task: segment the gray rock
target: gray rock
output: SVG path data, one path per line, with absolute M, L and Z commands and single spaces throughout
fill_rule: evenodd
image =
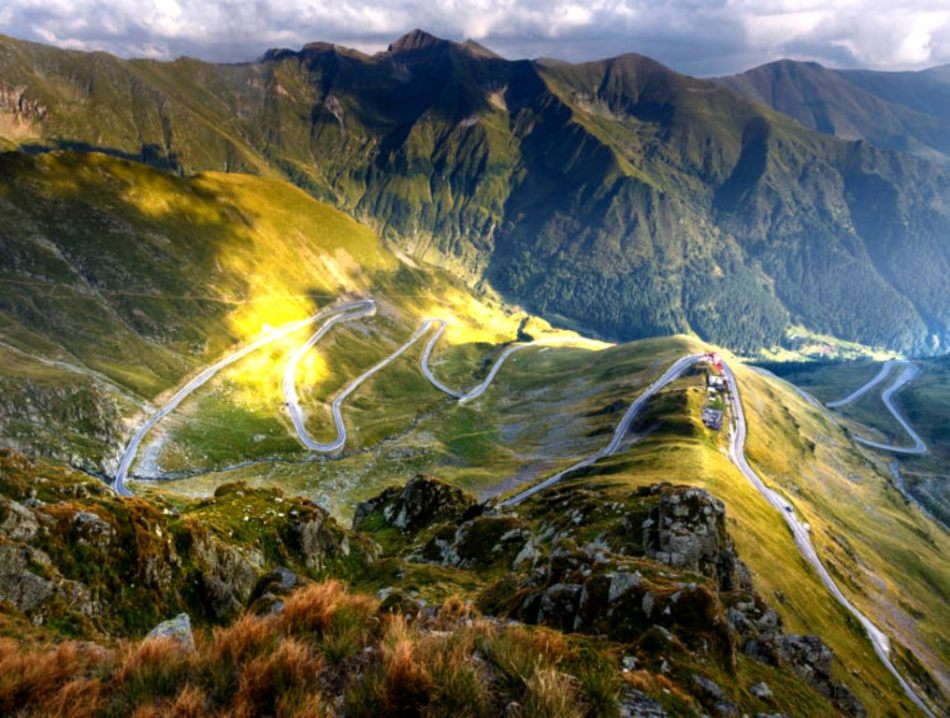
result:
M 14 501 L 0 499 L 0 532 L 13 541 L 29 541 L 35 536 L 39 529 L 39 524 L 33 512 L 29 509 Z
M 726 698 L 724 691 L 714 681 L 699 674 L 693 674 L 692 678 L 697 694 L 703 703 L 710 702 L 723 702 Z
M 0 601 L 6 601 L 38 622 L 42 621 L 42 609 L 50 601 L 58 597 L 69 609 L 89 617 L 99 611 L 86 586 L 79 582 L 65 579 L 56 573 L 47 554 L 30 546 L 2 543 L 0 547 Z
M 194 638 L 191 626 L 190 618 L 187 613 L 182 613 L 172 619 L 167 620 L 159 624 L 149 632 L 146 639 L 171 639 L 176 641 L 185 650 L 191 652 L 195 650 Z
M 619 717 L 624 718 L 667 718 L 668 715 L 659 703 L 625 683 L 619 703 Z
M 630 590 L 639 587 L 641 577 L 639 573 L 632 574 L 628 572 L 616 572 L 611 575 L 608 593 L 608 600 L 611 604 L 616 601 Z
M 438 521 L 461 521 L 466 512 L 474 508 L 477 502 L 474 497 L 458 488 L 443 482 L 420 475 L 416 475 L 403 488 L 389 488 L 376 497 L 358 505 L 354 514 L 353 525 L 354 530 L 360 530 L 371 516 L 381 515 L 387 524 L 405 530 L 415 531 Z
M 193 545 L 193 553 L 202 574 L 202 579 L 208 583 L 216 581 L 223 583 L 232 591 L 239 602 L 244 603 L 248 600 L 257 582 L 260 571 L 264 565 L 263 555 L 256 551 L 243 552 L 237 548 L 222 542 L 208 534 L 198 534 Z
M 702 489 L 658 485 L 653 492 L 659 494 L 659 501 L 642 524 L 643 544 L 648 556 L 678 569 L 692 571 L 718 580 L 721 590 L 751 589 L 751 582 L 748 570 L 737 557 L 725 523 L 725 507 L 721 501 Z
M 583 586 L 576 584 L 565 584 L 559 583 L 551 586 L 545 591 L 541 599 L 541 604 L 538 616 L 538 622 L 567 631 L 575 631 L 583 592 Z
M 77 511 L 72 517 L 70 521 L 80 543 L 84 543 L 101 549 L 109 546 L 115 534 L 113 527 L 105 520 L 97 514 L 87 511 Z
M 773 698 L 773 694 L 769 686 L 764 682 L 760 682 L 760 683 L 753 685 L 750 690 L 754 696 L 762 700 L 770 700 Z

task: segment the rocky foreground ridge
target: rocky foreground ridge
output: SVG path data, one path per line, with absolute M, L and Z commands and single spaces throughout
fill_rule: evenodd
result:
M 606 502 L 592 483 L 568 484 L 512 511 L 479 502 L 458 488 L 421 475 L 358 506 L 349 531 L 312 502 L 237 485 L 223 485 L 213 497 L 179 508 L 139 499 L 118 500 L 92 479 L 10 453 L 0 456 L 0 630 L 15 639 L 0 639 L 0 714 L 76 715 L 77 706 L 95 707 L 91 714 L 254 715 L 713 715 L 865 715 L 865 710 L 843 682 L 833 654 L 818 637 L 786 634 L 777 611 L 758 595 L 726 529 L 724 504 L 704 490 L 661 483 Z

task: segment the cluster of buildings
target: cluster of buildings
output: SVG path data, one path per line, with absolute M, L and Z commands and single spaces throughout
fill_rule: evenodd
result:
M 708 427 L 717 431 L 721 430 L 723 421 L 724 413 L 723 409 L 717 407 L 724 407 L 725 405 L 721 395 L 727 391 L 727 385 L 723 371 L 722 362 L 715 353 L 710 353 L 706 355 L 707 373 L 707 400 L 701 411 L 701 417 L 704 424 Z

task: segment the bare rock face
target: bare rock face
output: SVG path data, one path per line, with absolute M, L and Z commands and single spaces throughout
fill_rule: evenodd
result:
M 530 560 L 530 549 L 526 555 L 525 550 L 533 541 L 533 535 L 524 519 L 514 516 L 481 515 L 463 522 L 456 529 L 450 525 L 441 530 L 426 543 L 421 552 L 410 556 L 414 560 L 436 562 L 460 568 L 487 568 L 491 566 L 522 564 Z
M 831 673 L 831 667 L 833 652 L 818 636 L 783 635 L 776 640 L 778 655 L 790 664 L 796 673 L 820 692 L 830 698 L 837 708 L 847 715 L 861 718 L 867 714 L 863 706 L 846 686 L 833 680 Z
M 115 535 L 115 531 L 110 523 L 97 514 L 89 511 L 77 511 L 70 519 L 72 529 L 77 542 L 85 544 L 101 550 L 109 547 Z
M 358 505 L 353 520 L 353 530 L 365 530 L 372 519 L 406 531 L 417 531 L 436 522 L 460 522 L 467 513 L 475 508 L 477 503 L 474 497 L 462 490 L 441 481 L 421 475 L 417 475 L 403 487 L 387 489 L 378 496 Z
M 39 523 L 34 513 L 28 508 L 16 502 L 0 497 L 0 533 L 13 541 L 31 541 L 39 530 Z
M 690 571 L 716 579 L 721 591 L 747 590 L 752 586 L 749 572 L 736 555 L 733 543 L 726 530 L 725 519 L 725 508 L 722 502 L 703 489 L 674 487 L 661 484 L 652 489 L 661 498 L 642 525 L 644 547 L 647 556 L 678 569 Z
M 49 557 L 42 551 L 26 545 L 11 543 L 0 543 L 0 601 L 7 601 L 39 624 L 44 621 L 44 610 L 52 601 L 59 601 L 82 615 L 91 616 L 96 612 L 97 606 L 86 586 L 81 583 L 63 578 L 53 568 Z
M 256 552 L 244 552 L 207 534 L 198 534 L 192 543 L 192 552 L 200 571 L 196 579 L 210 617 L 219 621 L 229 620 L 236 616 L 244 606 L 249 598 L 264 564 L 263 557 Z

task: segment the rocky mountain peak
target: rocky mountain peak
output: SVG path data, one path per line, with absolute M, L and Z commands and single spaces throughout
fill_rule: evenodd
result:
M 389 45 L 387 49 L 390 53 L 395 54 L 428 50 L 447 45 L 448 41 L 437 37 L 417 28 L 405 34 Z

